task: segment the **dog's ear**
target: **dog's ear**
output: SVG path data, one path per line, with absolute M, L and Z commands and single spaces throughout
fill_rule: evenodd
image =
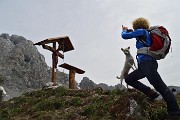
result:
M 122 51 L 125 49 L 121 48 Z
M 130 46 L 127 48 L 130 49 Z

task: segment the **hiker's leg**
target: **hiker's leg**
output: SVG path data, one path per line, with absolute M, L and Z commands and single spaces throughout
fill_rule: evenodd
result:
M 159 64 L 155 61 L 149 61 L 147 62 L 142 62 L 140 66 L 142 71 L 143 71 L 144 74 L 147 78 L 151 85 L 153 85 L 153 86 L 162 96 L 167 104 L 167 110 L 170 112 L 174 112 L 179 111 L 179 107 L 177 103 L 176 99 L 173 93 L 172 92 L 163 81 L 161 77 L 157 71 L 158 65 Z
M 139 80 L 145 77 L 144 75 L 139 68 L 137 69 L 132 72 L 125 78 L 125 82 L 129 85 L 138 90 L 144 93 L 148 92 L 150 89 L 151 88 L 138 81 Z

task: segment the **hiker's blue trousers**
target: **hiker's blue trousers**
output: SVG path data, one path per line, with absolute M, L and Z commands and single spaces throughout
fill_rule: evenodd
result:
M 139 81 L 141 79 L 146 77 L 150 83 L 156 90 L 157 91 L 161 94 L 167 105 L 167 111 L 170 112 L 174 112 L 179 111 L 179 107 L 177 103 L 176 99 L 173 93 L 172 92 L 163 81 L 157 70 L 158 68 L 158 64 L 156 60 L 143 60 L 139 63 L 138 64 L 138 69 L 132 72 L 125 78 L 125 82 L 129 85 L 140 91 L 144 93 L 147 93 L 150 89 L 151 88 L 147 86 Z

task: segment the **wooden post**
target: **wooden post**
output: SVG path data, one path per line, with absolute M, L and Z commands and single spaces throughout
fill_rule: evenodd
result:
M 54 52 L 52 55 L 52 81 L 55 85 L 56 81 L 56 67 L 57 69 L 56 60 L 56 56 Z M 56 42 L 53 43 L 53 48 L 56 49 Z
M 85 71 L 78 68 L 65 63 L 58 66 L 66 69 L 69 70 L 69 89 L 75 89 L 75 75 L 76 73 L 81 74 L 85 73 Z
M 74 89 L 75 85 L 75 78 L 76 70 L 75 69 L 71 69 L 70 71 L 69 69 L 69 89 Z

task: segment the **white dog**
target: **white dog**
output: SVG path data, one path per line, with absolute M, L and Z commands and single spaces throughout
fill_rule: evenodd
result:
M 120 79 L 121 86 L 122 86 L 123 78 L 124 80 L 127 76 L 131 68 L 134 70 L 137 69 L 136 65 L 135 64 L 134 60 L 131 54 L 130 53 L 129 49 L 131 48 L 130 47 L 123 49 L 122 47 L 121 49 L 124 53 L 126 56 L 126 57 L 123 69 L 121 72 L 121 73 L 120 77 L 117 76 L 118 79 Z M 127 87 L 128 89 L 128 84 Z M 133 68 L 135 67 L 135 69 Z M 133 66 L 134 64 L 134 67 Z

